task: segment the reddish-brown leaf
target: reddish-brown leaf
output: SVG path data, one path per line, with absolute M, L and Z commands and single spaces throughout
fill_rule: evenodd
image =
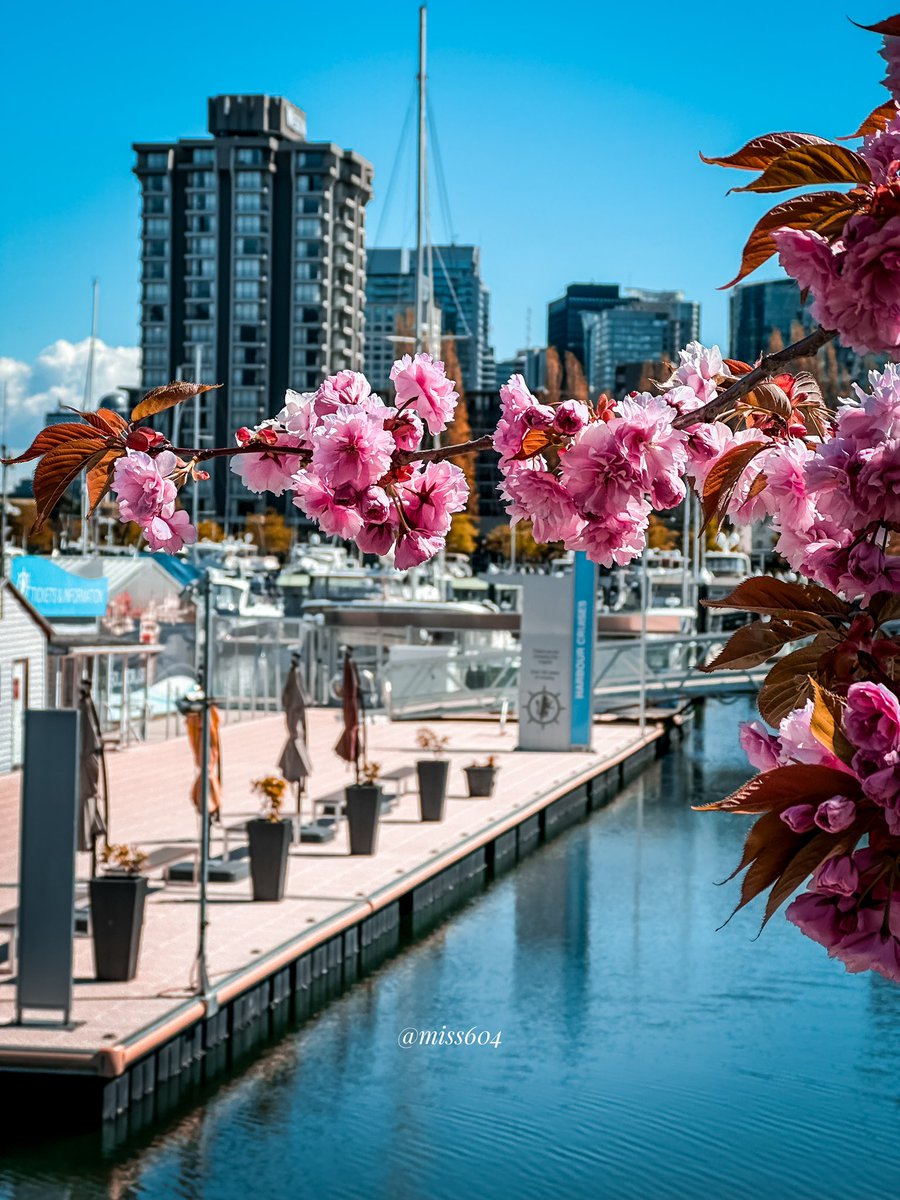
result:
M 28 450 L 14 458 L 3 460 L 7 465 L 12 465 L 32 461 L 66 442 L 94 440 L 99 448 L 104 439 L 81 423 L 73 422 L 52 425 L 40 430 Z
M 748 395 L 744 397 L 743 402 L 761 410 L 788 419 L 791 415 L 791 404 L 785 391 L 774 381 L 763 381 L 755 386 L 753 390 Z
M 849 605 L 831 592 L 817 585 L 793 583 L 766 576 L 758 576 L 742 581 L 728 596 L 717 599 L 704 601 L 705 607 L 743 610 L 761 615 L 779 616 L 811 612 L 846 617 L 850 611 Z
M 108 449 L 98 463 L 87 472 L 87 478 L 89 505 L 88 516 L 91 516 L 109 489 L 112 481 L 113 470 L 116 460 L 125 454 L 125 447 Z
M 753 480 L 748 491 L 748 500 L 753 499 L 764 491 L 768 483 L 768 477 L 764 472 L 760 471 Z
M 838 696 L 821 686 L 815 679 L 811 679 L 813 702 L 813 712 L 811 722 L 811 733 L 823 746 L 849 765 L 854 755 L 854 749 L 847 739 L 843 732 L 844 703 Z
M 808 145 L 789 150 L 769 164 L 759 178 L 746 185 L 731 190 L 738 192 L 770 193 L 810 185 L 834 183 L 850 183 L 863 184 L 872 183 L 871 171 L 865 159 L 848 147 L 826 143 L 818 145 Z
M 702 498 L 704 521 L 704 528 L 717 513 L 724 511 L 744 470 L 759 453 L 769 448 L 770 442 L 752 442 L 734 447 L 721 456 L 710 471 L 706 479 Z
M 775 882 L 767 901 L 761 928 L 765 925 L 783 903 L 826 859 L 850 852 L 867 830 L 868 818 L 861 818 L 845 831 L 837 835 L 822 831 L 813 835 L 796 851 Z
M 78 441 L 67 441 L 44 454 L 35 471 L 33 483 L 33 492 L 36 505 L 33 533 L 39 531 L 68 486 L 82 470 L 90 471 L 101 461 L 107 451 L 104 445 L 97 446 L 96 436 Z M 92 432 L 82 426 L 86 433 Z
M 767 827 L 765 840 L 757 855 L 751 863 L 741 883 L 740 899 L 733 912 L 732 916 L 777 880 L 788 867 L 791 861 L 808 840 L 809 835 L 796 835 L 775 813 L 768 813 L 756 823 L 766 822 Z
M 551 444 L 551 439 L 546 430 L 534 429 L 529 429 L 523 438 L 521 450 L 513 457 L 518 460 L 523 460 L 533 457 Z
M 840 635 L 834 632 L 823 633 L 817 635 L 811 644 L 795 650 L 778 661 L 770 671 L 759 693 L 757 700 L 758 709 L 764 721 L 773 726 L 777 726 L 783 718 L 796 708 L 803 706 L 812 695 L 812 681 L 810 677 L 817 674 L 820 659 L 840 642 Z
M 852 140 L 863 137 L 883 129 L 897 114 L 897 106 L 895 100 L 889 99 L 872 111 L 853 134 L 842 137 L 837 140 L 841 141 Z
M 763 170 L 772 162 L 789 150 L 809 145 L 829 145 L 828 141 L 816 135 L 794 132 L 777 132 L 754 138 L 733 154 L 720 157 L 708 157 L 700 154 L 702 161 L 709 164 L 732 168 L 752 170 Z
M 726 358 L 723 360 L 724 364 L 734 376 L 740 376 L 749 373 L 753 368 L 748 364 L 740 360 Z
M 128 431 L 129 425 L 121 415 L 111 410 L 103 408 L 99 409 L 95 412 L 89 412 L 66 406 L 71 411 L 77 414 L 87 423 L 101 432 L 117 436 Z
M 694 807 L 694 811 L 725 811 L 737 813 L 754 814 L 770 811 L 776 813 L 798 803 L 816 804 L 840 794 L 856 799 L 861 795 L 861 786 L 855 777 L 833 767 L 805 764 L 791 764 L 756 775 L 729 796 L 719 801 Z
M 153 389 L 146 394 L 132 412 L 131 417 L 132 422 L 137 422 L 166 410 L 190 398 L 222 386 L 221 384 L 208 385 L 185 381 L 175 381 Z
M 878 592 L 868 604 L 868 610 L 876 624 L 881 625 L 900 619 L 900 593 Z
M 776 248 L 772 233 L 779 228 L 818 229 L 819 224 L 826 220 L 835 220 L 840 216 L 843 223 L 855 210 L 855 206 L 843 192 L 825 191 L 812 194 L 793 197 L 776 205 L 759 220 L 749 236 L 744 248 L 739 273 L 728 283 L 718 290 L 729 288 L 751 273 L 771 257 Z
M 870 25 L 866 25 L 850 20 L 854 25 L 863 30 L 880 34 L 884 36 L 896 37 L 900 37 L 900 15 L 894 15 L 884 20 Z
M 791 642 L 831 628 L 827 620 L 816 614 L 800 614 L 797 618 L 790 620 L 755 621 L 736 630 L 720 653 L 700 670 L 709 673 L 719 670 L 749 669 L 769 660 L 785 645 Z

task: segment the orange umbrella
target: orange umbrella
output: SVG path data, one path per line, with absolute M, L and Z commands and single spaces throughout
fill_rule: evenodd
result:
M 209 709 L 210 727 L 209 770 L 209 811 L 211 820 L 220 820 L 222 771 L 221 764 L 220 719 L 218 708 L 211 704 Z M 192 800 L 199 813 L 201 805 L 201 770 L 203 712 L 188 712 L 185 716 L 186 730 L 193 754 L 197 771 L 192 790 Z

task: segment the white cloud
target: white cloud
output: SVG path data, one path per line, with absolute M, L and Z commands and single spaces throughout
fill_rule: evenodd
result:
M 85 408 L 85 383 L 89 345 L 89 338 L 76 343 L 61 339 L 45 348 L 32 363 L 0 356 L 0 383 L 6 384 L 6 441 L 11 454 L 22 453 L 44 423 L 45 415 L 64 405 Z M 138 386 L 140 371 L 140 351 L 138 347 L 109 346 L 97 338 L 95 345 L 92 396 L 92 406 L 96 407 L 99 397 L 117 387 Z

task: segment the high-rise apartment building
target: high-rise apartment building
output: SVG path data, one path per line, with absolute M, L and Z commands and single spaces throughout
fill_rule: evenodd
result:
M 309 142 L 304 112 L 283 98 L 264 95 L 223 95 L 209 99 L 209 138 L 134 144 L 142 201 L 141 291 L 141 341 L 144 388 L 196 374 L 225 386 L 199 398 L 200 444 L 228 445 L 238 427 L 255 424 L 280 409 L 286 389 L 313 390 L 327 373 L 363 367 L 365 284 L 365 207 L 372 194 L 373 166 L 358 154 L 327 142 Z M 220 461 L 207 484 L 201 485 L 200 515 L 233 524 L 258 505 Z M 192 441 L 193 414 L 190 403 L 168 414 L 170 435 L 181 421 L 181 443 Z
M 434 325 L 444 338 L 453 335 L 460 364 L 461 380 L 466 391 L 494 388 L 494 352 L 490 346 L 490 293 L 480 275 L 480 253 L 477 246 L 432 246 Z M 377 391 L 387 390 L 390 367 L 396 358 L 410 350 L 410 346 L 397 341 L 397 330 L 404 327 L 415 303 L 415 255 L 404 248 L 370 248 L 368 255 L 366 290 L 367 301 L 366 374 Z
M 624 289 L 617 306 L 582 314 L 584 329 L 584 367 L 589 389 L 592 395 L 604 392 L 612 394 L 616 391 L 617 375 L 625 365 L 677 360 L 677 351 L 700 336 L 700 304 L 685 300 L 682 292 L 656 292 L 639 289 Z
M 776 280 L 741 284 L 733 289 L 729 297 L 730 320 L 730 357 L 751 363 L 768 350 L 773 335 L 777 332 L 786 346 L 792 341 L 792 332 L 800 328 L 805 334 L 815 326 L 809 311 L 809 302 L 802 303 L 799 286 L 793 279 L 785 278 Z
M 548 307 L 547 346 L 555 349 L 563 362 L 567 351 L 573 353 L 581 365 L 585 367 L 585 336 L 583 315 L 600 312 L 621 303 L 619 286 L 612 284 L 569 284 L 563 296 L 551 302 Z

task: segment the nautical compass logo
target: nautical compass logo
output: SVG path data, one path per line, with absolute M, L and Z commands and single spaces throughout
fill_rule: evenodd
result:
M 525 707 L 528 720 L 542 727 L 558 723 L 560 718 L 563 707 L 560 698 L 560 693 L 544 688 L 536 692 L 530 693 Z

